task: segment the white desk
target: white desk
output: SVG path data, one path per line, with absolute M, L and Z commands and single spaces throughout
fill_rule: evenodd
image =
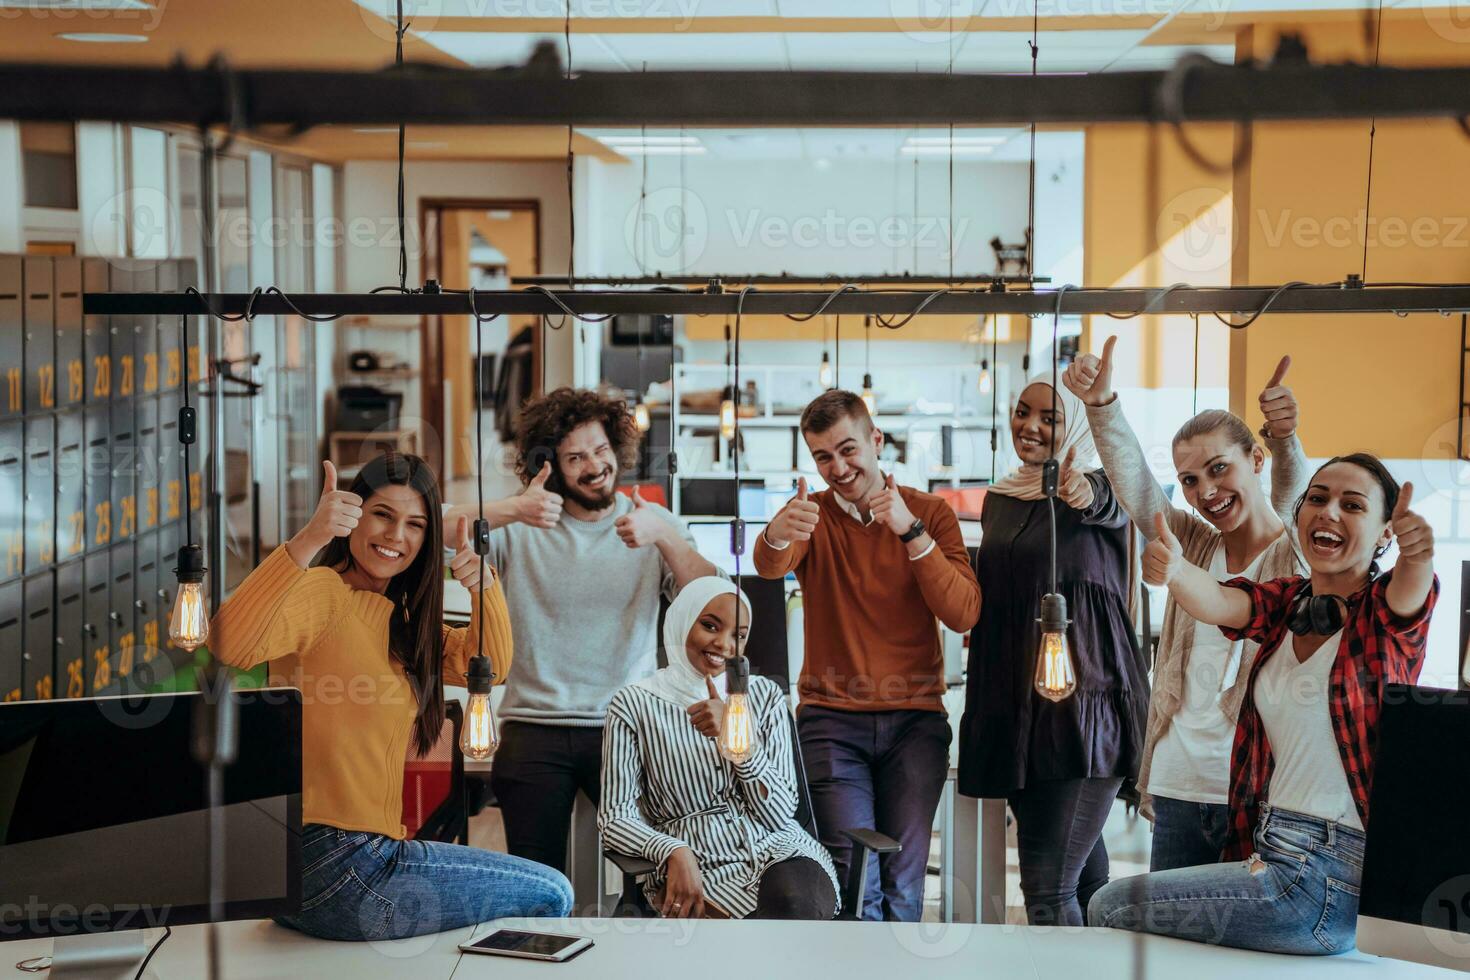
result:
M 690 976 L 706 980 L 839 976 L 846 980 L 892 980 L 896 977 L 1061 980 L 1131 978 L 1138 980 L 1238 980 L 1242 977 L 1395 980 L 1462 977 L 1458 973 L 1356 953 L 1327 957 L 1297 957 L 1246 952 L 1108 930 L 1040 928 L 1007 925 L 771 922 L 606 919 L 509 919 L 434 935 L 390 942 L 344 943 L 314 940 L 264 920 L 223 924 L 223 974 L 229 980 L 286 977 L 451 979 L 546 980 L 551 969 L 557 980 Z M 584 936 L 594 939 L 595 946 L 570 962 L 553 967 L 540 962 L 458 953 L 457 945 L 501 927 Z M 199 980 L 205 976 L 205 926 L 177 928 L 152 961 L 145 976 L 162 980 Z M 0 943 L 0 978 L 34 976 L 14 970 L 15 961 L 51 952 L 49 940 Z M 161 933 L 148 930 L 149 944 Z

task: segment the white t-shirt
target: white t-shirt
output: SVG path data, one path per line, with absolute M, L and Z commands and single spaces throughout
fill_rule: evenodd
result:
M 1296 635 L 1289 634 L 1258 672 L 1252 693 L 1276 762 L 1266 796 L 1271 806 L 1341 823 L 1359 831 L 1363 828 L 1348 784 L 1328 708 L 1329 677 L 1343 638 L 1341 629 L 1320 646 L 1304 664 L 1298 661 L 1295 649 Z
M 1229 641 L 1217 626 L 1195 622 L 1193 641 L 1186 670 L 1180 708 L 1154 750 L 1146 791 L 1153 795 L 1199 803 L 1227 804 L 1228 800 L 1228 778 L 1236 722 L 1225 715 L 1219 707 L 1220 697 L 1236 682 L 1243 641 Z M 1207 572 L 1220 582 L 1235 577 L 1227 571 L 1224 545 L 1217 547 Z M 1264 558 L 1264 552 L 1238 575 L 1255 580 Z

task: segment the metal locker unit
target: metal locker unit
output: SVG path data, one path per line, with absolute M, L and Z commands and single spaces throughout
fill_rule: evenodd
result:
M 157 621 L 160 560 L 159 550 L 160 544 L 158 532 L 141 534 L 135 544 L 134 607 L 135 649 L 134 666 L 135 672 L 155 660 L 161 651 Z M 158 677 L 158 667 L 151 667 L 137 679 Z
M 53 410 L 57 403 L 56 378 L 54 288 L 55 280 L 53 259 L 49 257 L 27 257 L 23 264 L 24 365 L 25 411 L 32 412 Z
M 0 386 L 0 418 L 20 415 L 24 409 L 24 362 L 22 280 L 23 259 L 18 256 L 0 256 L 0 372 L 3 376 L 3 382 Z
M 141 396 L 136 401 L 136 464 L 137 484 L 136 491 L 137 529 L 139 533 L 155 530 L 161 523 L 159 417 L 159 402 L 156 396 Z
M 48 699 L 54 696 L 53 666 L 54 646 L 56 635 L 55 608 L 55 577 L 51 569 L 24 580 L 24 627 L 23 678 L 25 699 Z
M 0 550 L 4 550 L 0 562 L 0 581 L 18 577 L 23 573 L 25 542 L 23 499 L 24 491 L 24 424 L 19 419 L 0 423 Z
M 113 511 L 111 497 L 111 473 L 114 463 L 111 442 L 111 416 L 109 404 L 99 404 L 86 409 L 84 416 L 83 470 L 86 549 L 88 553 L 104 550 L 110 545 L 113 535 Z
M 82 260 L 73 256 L 55 259 L 55 334 L 56 406 L 63 408 L 81 403 L 85 396 L 85 366 L 83 358 L 82 281 Z
M 94 685 L 100 667 L 106 667 L 105 681 L 111 680 L 110 575 L 109 552 L 104 550 L 90 555 L 84 561 L 84 582 L 85 590 L 83 602 L 82 657 L 67 661 L 66 670 L 66 697 L 80 697 L 100 693 Z
M 55 477 L 55 417 L 49 414 L 26 418 L 24 431 L 25 477 L 24 510 L 25 532 L 25 574 L 29 575 L 52 566 L 55 562 L 56 522 Z
M 24 641 L 23 622 L 23 582 L 17 581 L 0 586 L 0 701 L 8 702 L 21 700 L 25 693 L 22 651 Z
M 134 335 L 139 317 L 114 315 L 110 319 L 109 332 L 111 340 L 111 364 L 112 368 L 111 397 L 115 400 L 131 397 L 136 391 L 137 372 Z M 113 265 L 111 276 L 111 288 L 113 292 L 130 293 L 139 291 L 135 283 L 142 274 L 134 270 Z
M 159 388 L 157 315 L 147 314 L 133 317 L 133 367 L 135 376 L 133 394 L 142 395 L 156 394 Z M 159 263 L 134 271 L 133 286 L 135 292 L 150 293 L 158 291 Z
M 78 407 L 56 414 L 56 438 L 55 473 L 56 491 L 55 506 L 56 522 L 55 537 L 57 562 L 64 562 L 83 555 L 86 547 L 85 444 L 84 411 Z
M 160 468 L 159 477 L 161 514 L 161 524 L 181 520 L 183 516 L 183 478 L 182 447 L 178 441 L 178 412 L 182 401 L 176 393 L 166 391 L 159 399 L 159 414 L 158 433 Z
M 129 540 L 112 545 L 109 563 L 111 576 L 108 617 L 110 628 L 110 682 L 112 686 L 127 683 L 135 667 L 137 635 L 135 625 L 136 616 L 135 541 Z M 108 683 L 99 684 L 94 676 L 94 686 L 106 688 Z
M 183 380 L 183 355 L 180 332 L 182 316 L 157 317 L 158 357 L 160 374 L 159 379 L 159 391 L 177 390 Z M 179 278 L 179 263 L 172 262 L 159 266 L 159 291 L 180 291 Z
M 129 399 L 114 402 L 110 412 L 111 434 L 110 450 L 111 456 L 112 539 L 114 543 L 131 538 L 137 533 L 137 482 L 138 456 L 135 431 L 134 403 Z
M 89 402 L 105 400 L 111 398 L 112 382 L 110 327 L 110 317 L 92 314 L 83 317 L 83 345 L 85 372 L 84 397 Z M 85 292 L 111 292 L 111 267 L 105 259 L 84 259 L 83 264 L 83 287 Z
M 84 579 L 84 561 L 78 560 L 59 565 L 56 570 L 55 633 L 53 653 L 53 675 L 51 689 L 53 697 L 67 697 L 69 671 L 75 671 L 78 678 L 82 677 L 85 664 L 84 602 L 85 598 Z

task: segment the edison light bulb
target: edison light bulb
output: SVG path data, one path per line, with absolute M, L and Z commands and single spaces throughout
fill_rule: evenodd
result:
M 208 636 L 209 622 L 206 603 L 202 587 L 205 571 L 202 548 L 196 545 L 186 545 L 178 551 L 178 567 L 174 570 L 179 583 L 178 591 L 169 626 L 169 639 L 176 648 L 191 652 L 204 643 Z
M 493 755 L 499 744 L 490 698 L 493 675 L 488 656 L 477 655 L 470 658 L 466 676 L 466 684 L 469 695 L 460 743 L 464 757 L 481 762 Z
M 754 717 L 747 698 L 749 663 L 745 656 L 736 656 L 730 660 L 727 669 L 727 690 L 728 694 L 717 745 L 719 753 L 732 763 L 741 763 L 749 759 L 754 753 L 758 744 Z
M 735 435 L 736 409 L 734 401 L 730 399 L 724 399 L 720 405 L 719 424 L 721 436 L 726 440 L 733 439 Z
M 993 387 L 993 383 L 990 371 L 988 367 L 988 361 L 982 361 L 981 370 L 979 376 L 978 387 L 980 394 L 991 394 Z
M 876 400 L 872 386 L 872 379 L 870 374 L 865 374 L 863 380 L 863 387 L 861 397 L 866 407 L 870 417 L 876 417 Z
M 832 368 L 830 361 L 828 352 L 823 351 L 819 371 L 819 386 L 824 390 L 830 389 L 833 383 Z
M 1053 593 L 1043 597 L 1041 605 L 1042 614 L 1040 620 L 1042 631 L 1035 674 L 1035 688 L 1038 694 L 1054 702 L 1062 701 L 1076 691 L 1076 676 L 1066 632 L 1067 625 L 1065 597 Z
M 634 414 L 634 419 L 637 430 L 642 433 L 647 433 L 651 427 L 651 419 L 649 410 L 646 404 L 640 401 L 635 407 Z

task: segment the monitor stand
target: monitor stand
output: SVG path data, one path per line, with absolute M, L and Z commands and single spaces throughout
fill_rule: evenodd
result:
M 81 934 L 59 937 L 55 940 L 49 974 L 50 980 L 132 980 L 147 952 L 143 932 L 135 930 Z

